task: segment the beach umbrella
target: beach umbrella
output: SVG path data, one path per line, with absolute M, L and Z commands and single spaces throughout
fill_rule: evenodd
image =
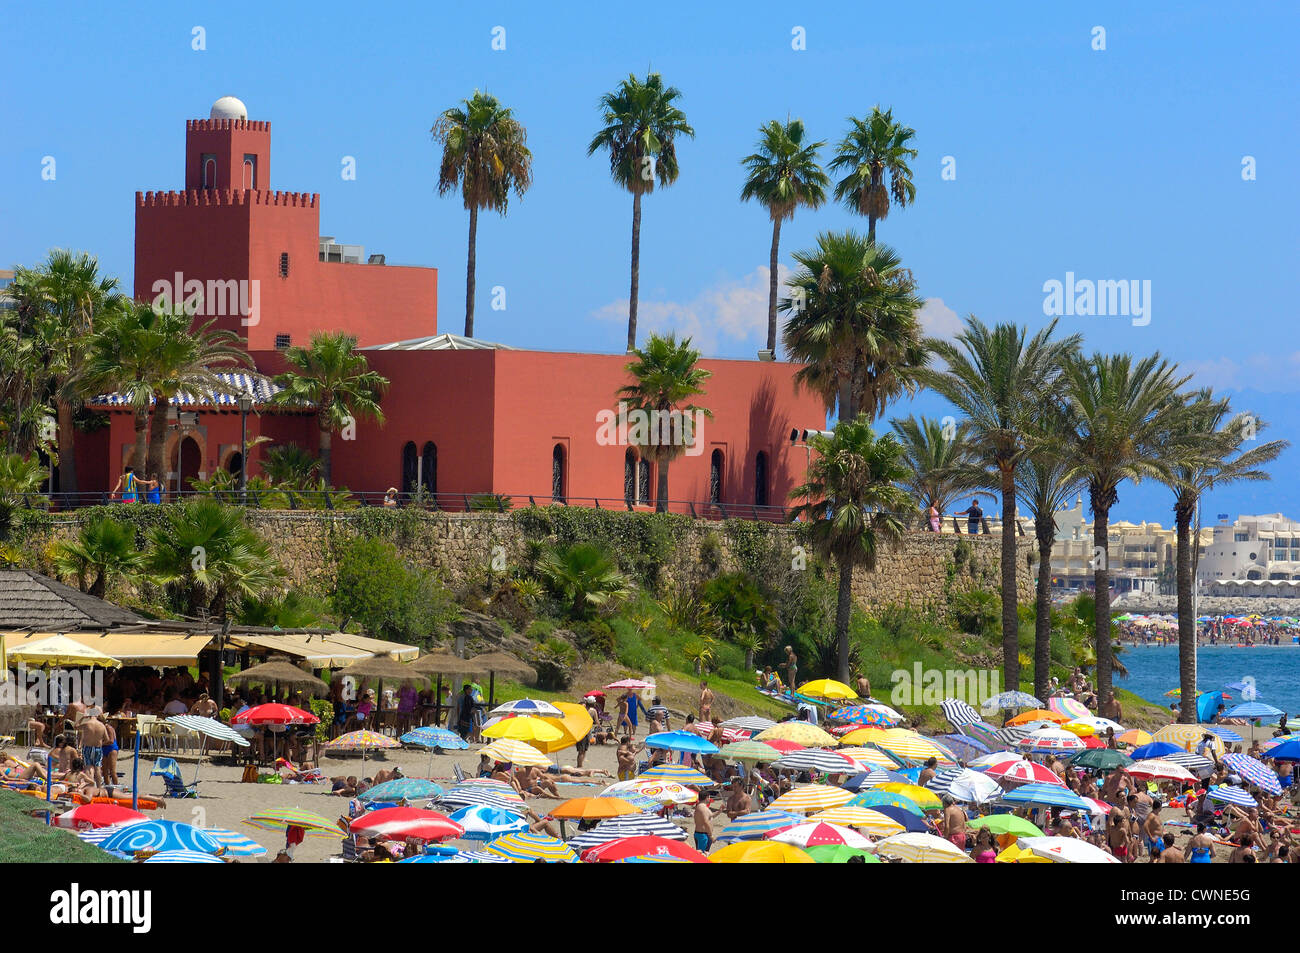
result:
M 472 805 L 458 809 L 449 815 L 449 819 L 462 827 L 461 839 L 489 841 L 508 833 L 526 831 L 529 826 L 528 821 L 517 813 L 481 805 Z
M 707 740 L 687 731 L 668 731 L 648 735 L 644 743 L 647 748 L 702 754 L 714 754 L 720 751 L 718 747 Z
M 981 719 L 979 712 L 972 706 L 966 702 L 955 698 L 951 698 L 940 701 L 940 708 L 950 725 L 954 728 L 960 729 L 964 725 L 978 723 Z
M 863 807 L 878 810 L 888 807 L 895 808 L 911 813 L 918 817 L 924 817 L 924 809 L 916 802 L 909 798 L 894 792 L 872 789 L 856 795 L 846 802 L 845 806 Z
M 808 848 L 804 851 L 818 863 L 847 863 L 851 858 L 860 857 L 863 863 L 881 863 L 880 859 L 872 851 L 840 845 L 827 845 Z
M 985 700 L 982 707 L 986 712 L 1024 708 L 1043 708 L 1043 703 L 1032 695 L 1019 691 L 1006 691 Z
M 1186 769 L 1198 778 L 1208 777 L 1213 771 L 1213 762 L 1209 759 L 1193 753 L 1184 751 L 1176 751 L 1163 756 L 1161 759 L 1178 765 Z
M 1027 849 L 1021 848 L 1016 842 L 1012 842 L 995 857 L 995 863 L 1040 863 L 1049 864 L 1053 862 L 1047 858 L 1039 856 Z
M 634 691 L 642 691 L 654 688 L 654 683 L 633 678 L 626 678 L 614 682 L 604 686 L 605 690 L 621 690 L 630 689 Z
M 916 764 L 922 764 L 933 757 L 939 765 L 956 766 L 957 758 L 929 739 L 919 735 L 900 735 L 873 742 L 879 747 L 898 758 Z M 890 729 L 890 731 L 898 731 L 901 729 Z
M 801 849 L 791 845 L 769 840 L 747 840 L 733 843 L 715 850 L 709 857 L 710 863 L 761 863 L 768 864 L 815 863 L 814 859 Z
M 1133 763 L 1133 759 L 1118 750 L 1103 748 L 1084 751 L 1071 757 L 1068 763 L 1072 766 L 1099 770 L 1109 770 L 1125 767 Z
M 717 836 L 718 841 L 750 840 L 763 838 L 769 831 L 799 823 L 804 819 L 802 815 L 787 811 L 769 809 L 739 816 L 725 826 Z
M 927 832 L 931 830 L 922 817 L 908 810 L 901 807 L 886 805 L 879 805 L 871 809 L 895 822 L 907 832 Z
M 1006 722 L 1006 726 L 1013 726 L 1017 727 L 1026 726 L 1033 722 L 1042 721 L 1054 724 L 1060 724 L 1070 720 L 1070 716 L 1064 715 L 1049 709 L 1033 708 L 1013 717 Z
M 1187 724 L 1175 723 L 1163 727 L 1154 733 L 1153 741 L 1166 741 L 1176 745 L 1184 750 L 1193 751 L 1198 747 L 1205 734 L 1209 733 L 1212 737 L 1208 748 L 1217 756 L 1223 754 L 1225 750 L 1224 742 L 1208 730 L 1206 726 L 1195 724 Z
M 1018 784 L 1044 784 L 1065 787 L 1065 782 L 1053 771 L 1044 765 L 1024 760 L 1000 762 L 983 770 L 988 777 Z
M 1278 739 L 1279 743 L 1267 751 L 1267 756 L 1273 760 L 1282 761 L 1300 761 L 1300 738 L 1293 737 Z
M 877 854 L 892 857 L 906 862 L 919 863 L 974 863 L 973 859 L 950 842 L 933 834 L 908 832 L 883 839 L 876 844 Z
M 444 728 L 433 726 L 427 726 L 415 729 L 400 736 L 399 740 L 402 744 L 420 746 L 429 749 L 429 773 L 432 774 L 433 762 L 433 757 L 436 750 L 465 750 L 469 748 L 469 743 L 453 732 Z
M 144 863 L 197 863 L 220 864 L 226 863 L 221 858 L 210 853 L 198 851 L 180 849 L 161 851 L 146 858 Z
M 842 806 L 817 813 L 808 817 L 808 822 L 819 822 L 857 829 L 876 837 L 884 837 L 903 832 L 908 828 L 891 817 L 877 810 L 860 807 Z
M 525 698 L 505 702 L 490 711 L 492 715 L 528 715 L 559 718 L 564 716 L 562 711 L 554 705 L 545 701 Z
M 885 792 L 897 795 L 915 802 L 923 810 L 940 809 L 942 805 L 939 797 L 933 792 L 921 786 L 913 784 L 903 784 L 895 782 L 888 782 L 877 786 L 873 789 L 877 792 Z
M 1286 713 L 1282 710 L 1258 701 L 1253 701 L 1240 704 L 1224 713 L 1224 717 L 1252 719 L 1260 719 L 1264 718 L 1275 719 Z
M 1026 819 L 1014 814 L 1007 813 L 982 816 L 969 821 L 968 826 L 976 829 L 983 828 L 996 835 L 1013 834 L 1032 837 L 1043 836 L 1043 832 L 1036 826 Z
M 968 761 L 990 753 L 990 748 L 983 742 L 976 738 L 958 734 L 946 734 L 936 736 L 934 740 L 941 741 L 962 761 Z
M 573 703 L 557 702 L 553 705 L 562 713 L 557 717 L 542 716 L 541 720 L 557 728 L 563 733 L 559 739 L 547 741 L 535 740 L 527 742 L 544 753 L 551 753 L 573 747 L 588 736 L 593 726 L 593 721 L 585 706 Z
M 947 794 L 956 800 L 969 803 L 982 803 L 1001 795 L 1002 789 L 997 782 L 987 774 L 968 768 L 952 768 L 938 772 L 926 786 L 937 795 Z
M 548 813 L 552 818 L 570 820 L 606 819 L 626 815 L 643 814 L 639 808 L 623 799 L 615 797 L 598 798 L 592 797 L 582 797 L 567 800 L 558 805 Z
M 1021 803 L 1060 807 L 1077 810 L 1091 810 L 1090 805 L 1081 797 L 1063 786 L 1039 783 L 1032 783 L 1020 786 L 1004 794 L 1001 799 L 1003 802 L 1016 804 Z
M 204 832 L 222 847 L 221 857 L 242 857 L 263 856 L 268 852 L 266 848 L 257 842 L 237 832 L 221 828 L 203 828 Z
M 58 815 L 53 819 L 54 825 L 61 828 L 78 830 L 90 828 L 102 828 L 117 825 L 124 826 L 149 819 L 144 814 L 116 804 L 90 803 L 77 806 Z
M 677 782 L 635 778 L 627 781 L 617 782 L 608 786 L 601 795 L 623 796 L 623 792 L 631 792 L 653 800 L 659 804 L 686 805 L 694 805 L 699 799 L 699 793 Z
M 882 710 L 879 706 L 867 705 L 860 705 L 836 709 L 830 713 L 828 717 L 835 720 L 857 725 L 869 726 L 876 725 L 886 727 L 892 727 L 901 723 L 905 719 L 896 713 L 892 714 Z
M 679 784 L 694 786 L 710 786 L 717 783 L 707 775 L 687 765 L 665 763 L 650 768 L 638 775 L 637 779 L 673 781 Z
M 815 771 L 827 774 L 844 774 L 859 773 L 862 766 L 840 752 L 811 748 L 784 754 L 773 762 L 773 767 L 784 770 Z
M 445 815 L 432 810 L 403 807 L 394 807 L 371 811 L 354 818 L 350 824 L 350 833 L 370 837 L 385 837 L 391 839 L 404 839 L 411 838 L 429 841 L 438 841 L 456 838 L 464 834 L 464 829 Z
M 869 772 L 857 774 L 849 778 L 839 785 L 845 789 L 856 792 L 890 782 L 912 783 L 912 778 L 908 775 L 898 771 L 888 769 L 876 768 Z
M 864 767 L 894 771 L 902 765 L 902 760 L 878 748 L 862 746 L 849 746 L 836 749 L 836 753 L 857 762 Z
M 1096 846 L 1080 839 L 1071 837 L 1037 836 L 1019 837 L 1017 845 L 1022 849 L 1056 862 L 1114 864 L 1122 863 L 1119 859 Z
M 1088 810 L 1093 816 L 1104 817 L 1111 812 L 1112 806 L 1096 798 L 1084 797 L 1083 799 L 1088 805 Z
M 1045 728 L 1033 732 L 1020 740 L 1017 745 L 1022 751 L 1043 752 L 1073 752 L 1082 750 L 1084 746 L 1081 740 L 1076 735 L 1058 728 Z
M 1130 729 L 1117 736 L 1116 740 L 1120 743 L 1137 746 L 1150 743 L 1153 739 L 1151 734 L 1140 729 Z
M 445 793 L 438 799 L 441 804 L 454 807 L 481 806 L 519 814 L 524 808 L 524 800 L 511 788 L 507 793 L 499 789 L 476 786 L 456 786 Z
M 822 821 L 810 822 L 768 832 L 767 839 L 789 844 L 802 848 L 839 845 L 868 850 L 872 849 L 873 842 L 849 827 L 837 825 Z
M 551 742 L 561 740 L 564 736 L 564 730 L 538 717 L 520 716 L 502 719 L 482 730 L 482 737 L 494 739 L 506 739 L 527 742 Z
M 1240 734 L 1229 728 L 1219 724 L 1209 724 L 1205 726 L 1206 730 L 1212 733 L 1224 741 L 1230 743 L 1237 743 L 1245 740 Z
M 999 751 L 977 758 L 969 763 L 968 767 L 980 770 L 985 770 L 993 767 L 1025 760 L 1025 756 L 1018 752 Z
M 807 697 L 825 700 L 853 700 L 859 697 L 853 689 L 844 683 L 830 679 L 820 679 L 805 683 L 797 688 L 796 692 Z
M 547 757 L 530 744 L 510 738 L 502 738 L 482 748 L 480 753 L 498 762 L 528 767 L 533 766 L 547 766 L 551 763 Z
M 1124 770 L 1129 774 L 1135 777 L 1157 780 L 1176 781 L 1194 781 L 1195 777 L 1185 768 L 1173 763 L 1156 759 L 1149 759 L 1135 762 Z
M 1117 736 L 1125 731 L 1123 726 L 1109 719 L 1092 716 L 1067 721 L 1061 725 L 1062 729 L 1067 730 L 1082 736 L 1094 734 L 1103 735 L 1109 730 L 1113 730 Z
M 1133 760 L 1138 761 L 1156 758 L 1162 758 L 1167 755 L 1184 750 L 1182 747 L 1171 742 L 1161 741 L 1153 741 L 1137 747 L 1129 753 Z
M 792 751 L 801 750 L 806 746 L 794 741 L 777 738 L 769 738 L 761 742 L 768 745 L 781 754 L 784 754 Z
M 510 863 L 506 858 L 495 855 L 488 855 L 481 852 L 468 852 L 444 845 L 426 845 L 425 852 L 416 856 L 399 860 L 395 863 L 468 863 L 491 862 Z M 490 856 L 491 861 L 486 860 Z
M 198 827 L 175 821 L 156 819 L 132 823 L 116 829 L 112 835 L 99 842 L 101 848 L 110 852 L 125 855 L 168 850 L 188 850 L 215 855 L 221 852 L 221 845 Z
M 1257 807 L 1259 803 L 1247 791 L 1239 787 L 1228 785 L 1221 785 L 1211 788 L 1209 795 L 1210 800 L 1246 808 Z
M 684 726 L 682 730 L 696 734 L 704 738 L 710 738 L 717 726 L 707 721 L 696 721 Z M 751 733 L 745 730 L 727 727 L 720 727 L 723 744 L 747 740 Z
M 441 786 L 430 780 L 418 778 L 398 778 L 372 787 L 357 796 L 363 802 L 411 801 L 419 799 L 438 798 L 443 794 L 444 790 Z
M 624 857 L 612 862 L 617 863 L 646 863 L 669 864 L 690 863 L 691 861 L 665 854 L 666 855 L 653 855 Z M 707 857 L 704 862 L 708 862 Z
M 562 841 L 544 834 L 529 832 L 517 832 L 503 835 L 490 843 L 486 849 L 490 853 L 496 854 L 517 863 L 535 862 L 539 860 L 555 863 L 578 863 L 578 855 Z
M 883 726 L 865 726 L 856 728 L 844 733 L 839 740 L 842 745 L 854 745 L 877 744 L 879 740 L 890 736 L 886 733 L 890 730 Z
M 962 735 L 976 740 L 983 744 L 991 751 L 1005 749 L 1006 745 L 999 736 L 996 728 L 986 722 L 980 722 L 963 725 L 958 730 Z
M 634 813 L 602 820 L 593 828 L 580 832 L 569 840 L 569 846 L 581 853 L 590 848 L 612 841 L 633 837 L 653 837 L 675 841 L 686 841 L 687 833 L 671 821 L 659 815 L 646 813 Z
M 256 828 L 271 831 L 284 831 L 291 826 L 302 828 L 310 836 L 344 837 L 343 833 L 335 822 L 318 814 L 295 807 L 275 808 L 259 812 L 245 819 L 244 823 Z
M 1260 761 L 1243 753 L 1230 753 L 1223 756 L 1222 762 L 1232 768 L 1234 772 L 1249 782 L 1256 785 L 1271 794 L 1280 795 L 1283 791 L 1277 774 Z
M 201 716 L 187 714 L 170 716 L 166 721 L 183 729 L 193 732 L 221 741 L 228 742 L 244 747 L 249 747 L 249 741 L 229 726 L 215 719 Z
M 779 751 L 764 742 L 756 741 L 751 739 L 737 742 L 724 746 L 719 753 L 724 760 L 750 763 L 765 762 L 771 762 L 782 755 Z
M 665 862 L 710 863 L 709 857 L 679 840 L 652 835 L 634 835 L 608 840 L 583 851 L 581 857 L 584 862 L 593 863 L 644 861 Z
M 780 723 L 764 730 L 754 737 L 756 741 L 773 741 L 792 742 L 804 747 L 832 747 L 839 743 L 834 737 L 816 726 L 804 721 L 791 721 Z
M 322 750 L 360 750 L 362 754 L 362 769 L 364 774 L 366 754 L 369 750 L 391 749 L 400 747 L 400 743 L 396 740 L 370 730 L 357 730 L 337 737 L 321 745 Z
M 294 706 L 277 703 L 269 703 L 251 707 L 231 718 L 229 724 L 254 726 L 275 725 L 313 725 L 319 723 L 319 718 L 312 713 Z
M 754 732 L 760 732 L 774 726 L 776 722 L 764 717 L 750 715 L 752 716 L 741 716 L 727 719 L 720 723 L 726 728 L 732 728 Z
M 1080 720 L 1092 717 L 1091 711 L 1079 700 L 1060 696 L 1054 696 L 1048 699 L 1047 708 L 1065 717 L 1066 720 Z
M 806 814 L 845 804 L 855 797 L 852 793 L 841 788 L 818 784 L 809 784 L 795 787 L 772 802 L 770 806 L 773 809 Z

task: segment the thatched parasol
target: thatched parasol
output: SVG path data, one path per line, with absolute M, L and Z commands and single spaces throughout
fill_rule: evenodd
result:
M 249 668 L 226 679 L 227 683 L 250 683 L 289 687 L 318 696 L 328 695 L 329 688 L 327 684 L 309 673 L 304 671 L 283 656 L 277 656 L 264 663 Z
M 477 656 L 470 660 L 474 673 L 486 672 L 508 678 L 521 680 L 527 682 L 535 682 L 538 676 L 535 669 L 514 657 L 502 652 L 495 652 Z
M 432 675 L 461 675 L 474 674 L 484 671 L 482 667 L 460 657 L 444 652 L 426 654 L 407 666 L 414 672 Z
M 339 674 L 360 679 L 374 679 L 384 682 L 424 683 L 429 680 L 429 673 L 411 669 L 410 665 L 396 661 L 388 656 L 377 656 L 356 662 L 340 670 Z

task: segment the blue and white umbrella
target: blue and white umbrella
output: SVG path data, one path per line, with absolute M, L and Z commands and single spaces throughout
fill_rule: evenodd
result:
M 971 803 L 983 803 L 995 799 L 1003 792 L 998 782 L 988 775 L 968 768 L 947 768 L 940 771 L 925 786 L 941 796 L 947 794 L 956 800 Z
M 1230 743 L 1244 742 L 1244 738 L 1238 733 L 1228 727 L 1216 724 L 1210 724 L 1205 726 L 1206 730 L 1214 734 L 1224 741 Z
M 367 802 L 379 801 L 383 802 L 412 801 L 418 799 L 438 798 L 445 791 L 441 786 L 430 780 L 419 778 L 399 778 L 375 786 L 358 795 L 358 799 Z
M 1000 800 L 1006 803 L 1023 803 L 1066 808 L 1087 811 L 1091 810 L 1091 805 L 1084 799 L 1067 788 L 1061 786 L 1043 783 L 1032 783 L 1023 785 L 1003 794 Z
M 768 832 L 784 827 L 792 826 L 807 821 L 805 816 L 779 810 L 768 810 L 739 816 L 724 828 L 717 836 L 718 842 L 763 839 Z
M 402 743 L 430 748 L 441 748 L 447 750 L 467 750 L 470 744 L 454 732 L 445 728 L 430 726 L 415 729 L 402 735 L 399 739 Z
M 682 752 L 706 754 L 715 754 L 720 750 L 717 746 L 705 739 L 693 733 L 685 731 L 669 731 L 652 734 L 647 737 L 644 743 L 647 748 L 654 748 Z
M 909 784 L 914 783 L 914 779 L 908 775 L 901 772 L 884 769 L 875 769 L 869 772 L 856 775 L 839 785 L 849 791 L 858 791 L 886 783 L 902 783 Z
M 773 767 L 784 770 L 815 771 L 827 774 L 860 774 L 863 765 L 839 753 L 822 749 L 803 749 L 788 752 L 772 762 Z
M 204 833 L 217 842 L 223 848 L 222 857 L 231 856 L 239 857 L 252 856 L 261 856 L 267 854 L 267 849 L 257 842 L 237 832 L 225 829 L 215 828 L 203 828 Z
M 215 719 L 196 715 L 185 714 L 168 717 L 166 721 L 183 729 L 222 741 L 228 742 L 245 747 L 249 746 L 250 742 L 231 727 Z
M 657 836 L 681 841 L 685 841 L 687 837 L 685 831 L 665 818 L 649 814 L 630 814 L 604 820 L 588 831 L 580 832 L 568 841 L 569 845 L 579 852 L 606 842 L 627 837 L 640 836 Z
M 982 719 L 978 711 L 968 703 L 959 699 L 949 698 L 940 702 L 940 708 L 951 726 L 960 730 L 964 725 L 979 723 Z
M 1235 772 L 1247 781 L 1274 795 L 1281 795 L 1283 791 L 1278 775 L 1261 762 L 1247 755 L 1240 753 L 1230 753 L 1224 755 L 1221 760 Z
M 473 852 L 455 850 L 449 853 L 428 853 L 397 861 L 399 863 L 510 863 L 511 861 L 500 855 L 477 851 Z
M 198 863 L 221 864 L 225 863 L 222 859 L 212 854 L 195 851 L 181 850 L 171 850 L 169 851 L 162 851 L 147 858 L 144 863 Z
M 221 852 L 221 845 L 204 831 L 194 826 L 174 821 L 159 819 L 130 824 L 117 830 L 110 836 L 99 842 L 101 848 L 110 852 L 127 855 L 145 852 L 185 850 L 216 854 Z
M 527 830 L 529 826 L 528 821 L 518 813 L 480 805 L 472 805 L 460 809 L 450 814 L 449 818 L 464 827 L 463 839 L 489 842 L 502 835 Z
M 720 722 L 723 728 L 733 728 L 755 732 L 760 732 L 774 726 L 776 722 L 770 719 L 759 716 L 740 716 Z
M 212 375 L 232 393 L 199 392 L 195 393 L 180 392 L 169 398 L 169 404 L 174 407 L 212 406 L 237 407 L 240 394 L 247 394 L 253 397 L 255 406 L 262 406 L 283 389 L 268 378 L 258 374 L 227 372 L 219 372 Z M 87 403 L 93 406 L 125 406 L 133 404 L 130 395 L 113 393 L 94 396 Z
M 1045 707 L 1043 702 L 1028 693 L 1017 691 L 1007 691 L 986 699 L 981 706 L 985 712 L 1023 708 L 1041 708 Z
M 565 713 L 547 701 L 524 698 L 506 702 L 491 710 L 491 715 L 521 715 L 563 718 Z
M 1224 713 L 1224 717 L 1244 718 L 1248 719 L 1277 718 L 1284 714 L 1282 710 L 1258 701 L 1252 701 L 1243 703 Z
M 977 738 L 961 734 L 951 733 L 936 736 L 936 740 L 940 740 L 963 762 L 972 760 L 985 754 L 991 753 L 990 747 Z
M 972 738 L 984 744 L 990 751 L 1005 750 L 1006 744 L 998 733 L 998 729 L 986 722 L 982 721 L 961 726 L 958 730 L 963 736 Z
M 459 807 L 477 805 L 515 813 L 523 808 L 523 801 L 517 797 L 511 797 L 493 789 L 479 786 L 457 786 L 446 792 L 438 799 L 443 804 Z
M 1180 750 L 1161 756 L 1161 759 L 1181 766 L 1200 779 L 1208 777 L 1213 771 L 1213 762 L 1209 759 L 1191 752 Z
M 1221 785 L 1210 789 L 1208 796 L 1210 800 L 1247 808 L 1258 806 L 1258 802 L 1246 791 L 1239 787 L 1228 785 Z

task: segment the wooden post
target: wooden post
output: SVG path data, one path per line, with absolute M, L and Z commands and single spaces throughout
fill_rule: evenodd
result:
M 495 707 L 494 695 L 495 679 L 495 673 L 491 671 L 489 673 L 489 690 L 488 709 L 489 711 Z

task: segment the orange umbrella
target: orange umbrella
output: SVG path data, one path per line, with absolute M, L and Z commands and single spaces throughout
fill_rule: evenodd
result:
M 1016 726 L 1042 720 L 1049 721 L 1058 724 L 1062 724 L 1071 720 L 1069 716 L 1045 709 L 1035 708 L 1024 712 L 1010 719 L 1006 724 L 1010 726 Z
M 611 796 L 598 798 L 594 797 L 585 797 L 575 798 L 565 801 L 549 812 L 551 817 L 558 819 L 575 820 L 604 819 L 631 814 L 641 813 L 641 809 L 623 799 Z

